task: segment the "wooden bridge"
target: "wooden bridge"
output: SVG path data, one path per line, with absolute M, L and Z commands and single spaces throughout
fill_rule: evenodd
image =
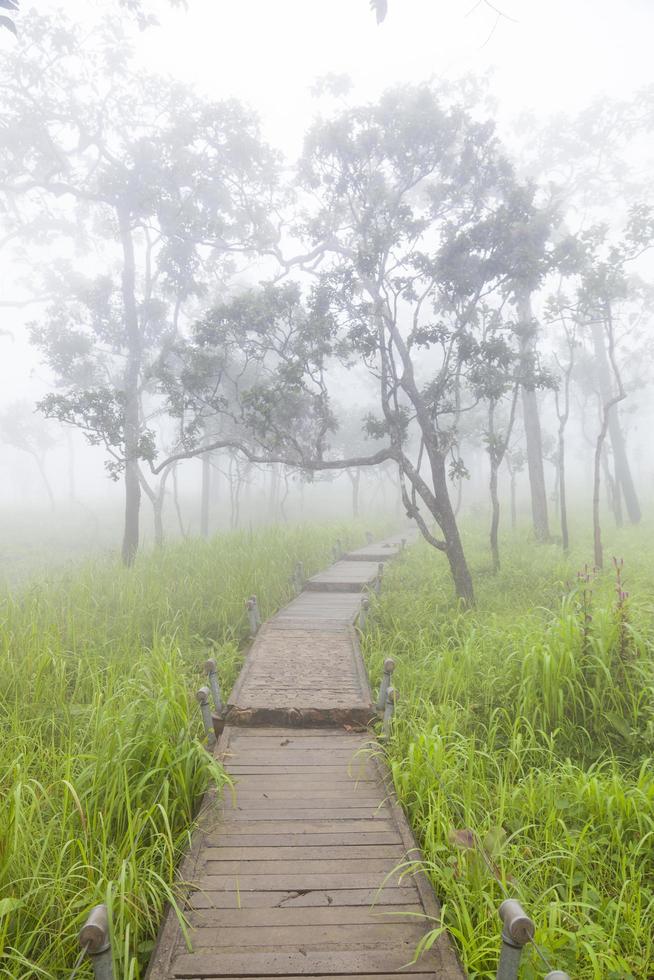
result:
M 210 790 L 204 798 L 192 847 L 179 870 L 184 889 L 183 910 L 189 928 L 183 933 L 172 909 L 167 913 L 147 974 L 148 980 L 328 978 L 332 980 L 385 980 L 402 972 L 416 980 L 464 977 L 447 937 L 442 935 L 431 949 L 415 960 L 415 950 L 421 938 L 440 923 L 440 908 L 425 876 L 401 866 L 421 857 L 378 752 L 363 728 L 375 714 L 355 629 L 363 592 L 379 583 L 382 563 L 399 553 L 399 536 L 355 551 L 306 583 L 305 590 L 260 629 L 225 710 L 225 728 L 214 751 L 235 783 L 220 796 Z

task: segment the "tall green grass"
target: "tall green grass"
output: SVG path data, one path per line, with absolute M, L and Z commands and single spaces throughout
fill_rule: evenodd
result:
M 427 869 L 444 904 L 444 918 L 471 977 L 494 978 L 499 946 L 500 881 L 537 921 L 537 939 L 554 968 L 565 969 L 577 980 L 641 980 L 654 974 L 654 556 L 642 543 L 652 539 L 651 527 L 615 532 L 610 548 L 625 561 L 622 575 L 630 596 L 618 596 L 613 565 L 597 576 L 578 575 L 591 551 L 584 541 L 566 562 L 555 545 L 538 546 L 524 533 L 506 542 L 502 572 L 490 574 L 483 536 L 470 532 L 467 543 L 477 581 L 478 608 L 465 613 L 452 604 L 442 556 L 420 543 L 390 569 L 363 648 L 374 680 L 378 680 L 384 656 L 397 659 L 395 681 L 401 700 L 388 752 L 397 790 L 423 846 Z M 547 971 L 533 949 L 528 949 L 522 977 L 542 977 Z
M 201 745 L 201 726 L 193 694 L 200 681 L 202 663 L 210 653 L 217 657 L 222 685 L 228 691 L 239 669 L 241 648 L 248 633 L 243 600 L 256 591 L 265 617 L 291 597 L 290 577 L 295 561 L 302 560 L 309 575 L 331 561 L 331 547 L 338 536 L 348 546 L 363 541 L 362 527 L 333 526 L 280 528 L 218 536 L 208 543 L 190 542 L 139 557 L 135 568 L 127 570 L 110 561 L 90 563 L 70 573 L 39 580 L 17 593 L 0 595 L 0 975 L 14 978 L 67 977 L 78 953 L 76 935 L 90 907 L 103 900 L 110 906 L 118 978 L 142 977 L 166 900 L 174 897 L 175 868 L 188 841 L 198 800 L 211 780 L 221 786 L 226 776 Z

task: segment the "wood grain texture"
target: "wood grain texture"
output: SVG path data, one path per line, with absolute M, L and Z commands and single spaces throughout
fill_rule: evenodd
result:
M 398 553 L 398 537 L 359 550 L 308 582 L 308 588 L 260 630 L 229 700 L 226 725 L 214 752 L 234 782 L 220 794 L 206 794 L 191 849 L 181 865 L 177 900 L 187 923 L 186 939 L 171 908 L 167 912 L 146 976 L 148 980 L 247 980 L 297 980 L 302 977 L 330 980 L 386 980 L 406 973 L 417 979 L 461 980 L 463 973 L 444 934 L 415 961 L 415 948 L 428 931 L 438 926 L 441 910 L 419 865 L 420 854 L 394 792 L 376 740 L 363 728 L 373 715 L 372 700 L 354 626 L 361 607 L 361 591 L 377 578 L 378 563 Z

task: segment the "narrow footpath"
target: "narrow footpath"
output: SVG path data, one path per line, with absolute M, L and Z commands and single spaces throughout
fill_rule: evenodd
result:
M 440 909 L 426 877 L 400 866 L 420 856 L 378 750 L 363 728 L 375 714 L 355 627 L 365 593 L 377 586 L 385 563 L 400 551 L 400 536 L 352 552 L 307 582 L 303 592 L 259 630 L 227 705 L 225 728 L 214 751 L 235 783 L 221 795 L 206 793 L 192 847 L 179 872 L 185 887 L 184 914 L 189 925 L 184 934 L 172 909 L 165 918 L 147 974 L 147 980 L 253 978 L 283 980 L 298 978 L 381 980 L 407 972 L 416 980 L 427 977 L 460 980 L 464 976 L 446 935 L 412 963 L 419 940 L 439 923 Z

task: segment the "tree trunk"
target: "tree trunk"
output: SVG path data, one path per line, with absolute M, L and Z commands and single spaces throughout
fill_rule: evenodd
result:
M 438 514 L 433 515 L 436 519 L 443 534 L 445 542 L 445 551 L 454 583 L 457 598 L 463 601 L 466 606 L 474 606 L 475 600 L 473 584 L 461 540 L 459 531 L 447 488 L 447 480 L 445 458 L 440 455 L 436 459 L 430 458 L 434 480 L 434 495 L 436 499 Z
M 522 386 L 522 403 L 529 479 L 531 498 L 533 526 L 536 538 L 541 541 L 547 541 L 549 537 L 548 512 L 543 460 L 541 432 L 536 391 L 527 380 Z M 527 378 L 533 372 L 536 332 L 533 323 L 530 295 L 525 291 L 518 295 L 517 311 L 521 327 L 520 342 L 522 369 Z
M 164 494 L 157 495 L 152 501 L 154 524 L 154 533 L 155 547 L 160 548 L 163 546 L 165 537 L 164 533 L 163 516 Z
M 179 527 L 182 538 L 186 539 L 188 535 L 183 523 L 180 503 L 179 498 L 179 493 L 177 471 L 177 463 L 175 463 L 172 468 L 173 490 L 173 499 Z
M 624 525 L 620 489 L 619 483 L 614 477 L 611 470 L 605 442 L 602 453 L 602 468 L 606 489 L 607 502 L 609 507 L 613 514 L 616 526 L 620 528 Z
M 351 482 L 352 492 L 352 513 L 355 520 L 359 518 L 359 492 L 361 473 L 361 469 L 355 469 L 354 472 L 347 470 L 348 476 Z
M 561 427 L 558 436 L 558 469 L 559 491 L 560 519 L 563 552 L 568 553 L 569 549 L 569 535 L 567 511 L 566 485 L 565 466 L 565 452 L 564 433 Z
M 500 517 L 500 506 L 498 494 L 498 467 L 497 462 L 491 456 L 490 469 L 490 479 L 489 483 L 492 511 L 490 534 L 490 544 L 493 572 L 497 573 L 500 568 L 500 562 L 498 536 Z
M 121 208 L 118 211 L 119 227 L 123 253 L 122 288 L 127 347 L 127 360 L 124 378 L 124 399 L 125 505 L 124 531 L 122 549 L 122 561 L 129 567 L 133 562 L 138 549 L 141 494 L 139 471 L 140 415 L 139 388 L 141 353 L 141 342 L 135 296 L 135 262 L 129 215 L 127 211 Z
M 45 468 L 44 459 L 37 453 L 35 451 L 32 455 L 36 463 L 43 484 L 47 494 L 51 510 L 54 511 L 55 507 L 54 495 Z
M 70 502 L 74 502 L 76 498 L 75 475 L 75 451 L 74 444 L 70 427 L 66 428 L 66 436 L 68 455 L 68 493 Z
M 201 457 L 202 469 L 201 498 L 200 515 L 200 536 L 205 539 L 209 538 L 210 516 L 211 471 L 211 458 L 208 452 Z
M 629 519 L 632 524 L 639 523 L 642 515 L 627 455 L 625 442 L 619 419 L 617 404 L 613 404 L 608 413 L 608 432 L 613 452 L 616 484 L 618 492 L 622 491 Z M 611 399 L 612 389 L 609 364 L 606 348 L 604 334 L 601 323 L 595 321 L 592 325 L 592 335 L 597 367 L 601 402 L 606 405 Z

